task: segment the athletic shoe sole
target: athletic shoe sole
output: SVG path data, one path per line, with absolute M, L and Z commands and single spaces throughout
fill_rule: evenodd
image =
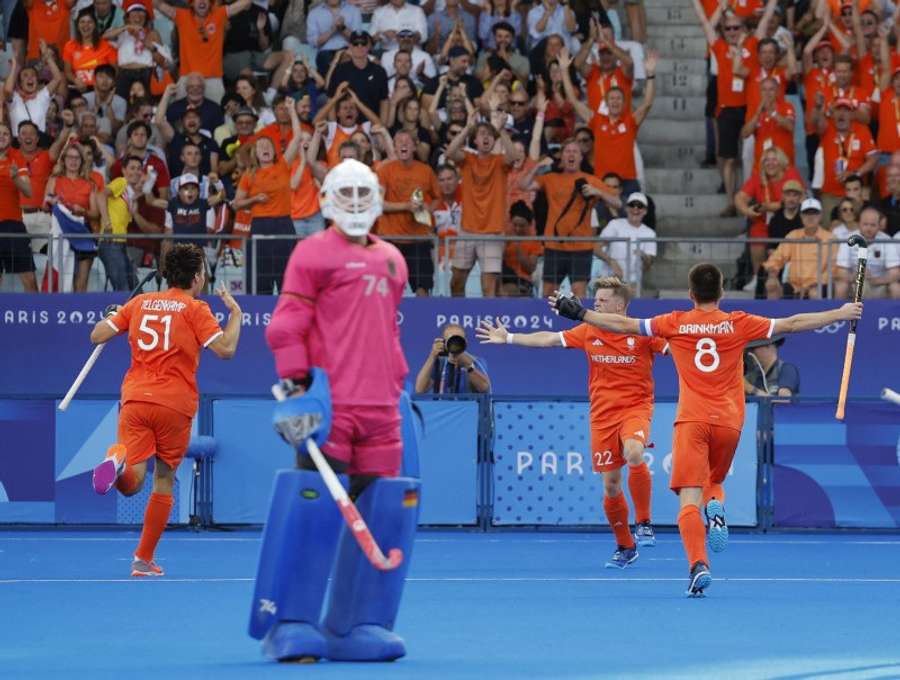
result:
M 713 499 L 708 502 L 706 506 L 706 514 L 708 521 L 708 539 L 710 547 L 713 552 L 722 552 L 727 548 L 729 537 L 729 532 L 725 517 L 724 508 L 720 501 Z
M 656 543 L 655 536 L 649 537 L 643 536 L 643 537 L 635 533 L 634 537 L 636 544 L 640 547 L 655 547 Z
M 636 552 L 634 556 L 625 563 L 623 564 L 618 563 L 611 561 L 607 561 L 605 564 L 605 568 L 610 568 L 625 569 L 629 565 L 633 563 L 638 557 L 639 553 Z
M 142 565 L 139 565 L 135 562 L 133 562 L 131 576 L 134 577 L 160 577 L 164 575 L 163 570 L 156 571 Z
M 700 598 L 705 597 L 704 590 L 711 585 L 712 579 L 711 575 L 709 571 L 701 571 L 693 576 L 688 590 L 686 594 L 691 598 Z
M 116 461 L 112 458 L 107 458 L 94 468 L 92 480 L 94 489 L 97 494 L 104 495 L 108 493 L 112 488 L 117 478 L 117 468 Z

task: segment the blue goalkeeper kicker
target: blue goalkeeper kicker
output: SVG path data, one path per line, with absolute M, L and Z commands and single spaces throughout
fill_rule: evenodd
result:
M 401 597 L 410 563 L 418 516 L 420 480 L 402 477 L 377 479 L 357 498 L 357 506 L 379 546 L 402 549 L 405 558 L 397 570 L 379 571 L 370 564 L 346 526 L 343 532 L 329 598 L 328 610 L 323 622 L 322 631 L 328 638 L 327 658 L 339 661 L 389 661 L 405 656 L 404 641 L 393 632 Z
M 271 504 L 263 535 L 250 620 L 249 632 L 252 638 L 263 639 L 263 652 L 275 659 L 282 660 L 306 657 L 322 658 L 326 651 L 326 641 L 317 628 L 343 519 L 319 473 L 314 471 L 284 470 L 276 475 Z
M 401 433 L 403 444 L 403 454 L 401 466 L 401 477 L 420 478 L 419 453 L 419 443 L 424 435 L 424 421 L 420 410 L 412 401 L 408 393 L 404 390 L 400 396 L 399 408 L 401 416 Z

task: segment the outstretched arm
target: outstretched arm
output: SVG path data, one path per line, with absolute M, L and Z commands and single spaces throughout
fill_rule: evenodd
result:
M 532 333 L 511 333 L 500 321 L 495 327 L 489 320 L 483 320 L 476 330 L 476 336 L 482 344 L 512 344 L 530 347 L 546 348 L 551 347 L 563 347 L 560 332 L 549 332 L 545 331 Z
M 574 320 L 584 322 L 599 328 L 617 333 L 637 335 L 641 334 L 640 320 L 615 314 L 597 312 L 584 308 L 578 300 L 572 295 L 565 296 L 556 291 L 548 299 L 551 308 L 561 316 Z
M 803 313 L 780 319 L 774 319 L 773 334 L 794 333 L 818 329 L 835 322 L 857 320 L 861 318 L 863 309 L 863 303 L 847 303 L 838 308 L 821 312 Z

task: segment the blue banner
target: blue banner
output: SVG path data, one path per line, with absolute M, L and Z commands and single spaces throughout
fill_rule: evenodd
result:
M 499 401 L 494 403 L 495 431 L 493 478 L 494 497 L 493 525 L 586 525 L 607 524 L 603 509 L 603 477 L 592 470 L 589 431 L 589 408 L 587 402 L 563 402 Z M 757 526 L 757 404 L 747 404 L 746 420 L 734 462 L 724 485 L 727 496 L 728 523 L 734 526 Z M 679 499 L 669 488 L 675 403 L 656 403 L 651 429 L 652 447 L 645 452 L 644 457 L 653 476 L 652 513 L 654 525 L 674 525 L 679 511 Z M 634 522 L 634 509 L 632 503 L 630 520 Z
M 835 420 L 833 404 L 793 404 L 774 406 L 774 522 L 777 527 L 841 527 L 900 528 L 900 408 L 892 405 L 872 404 L 849 404 L 844 422 Z
M 458 322 L 466 328 L 470 351 L 486 360 L 494 394 L 533 396 L 583 396 L 587 390 L 586 359 L 581 351 L 541 350 L 503 346 L 478 346 L 473 328 L 483 319 L 499 318 L 515 332 L 558 331 L 573 324 L 552 314 L 543 300 L 411 298 L 404 300 L 400 308 L 401 340 L 409 363 L 411 384 L 445 322 Z M 107 294 L 29 295 L 0 293 L 0 351 L 11 359 L 0 377 L 0 396 L 63 396 L 90 353 L 89 332 L 107 304 L 122 301 L 122 295 Z M 267 297 L 241 297 L 245 325 L 237 355 L 232 361 L 222 362 L 209 355 L 202 359 L 198 377 L 201 392 L 208 395 L 267 396 L 276 377 L 274 364 L 263 335 L 276 299 Z M 900 301 L 870 301 L 858 329 L 856 356 L 850 388 L 851 397 L 874 397 L 886 386 L 900 387 L 900 362 L 874 360 L 879 356 L 894 356 L 900 343 Z M 839 385 L 847 328 L 842 322 L 821 330 L 789 337 L 780 350 L 780 357 L 799 366 L 803 396 L 835 396 Z M 127 342 L 115 338 L 96 364 L 81 389 L 80 395 L 110 396 L 118 393 L 129 360 Z M 725 309 L 738 308 L 775 318 L 835 307 L 835 302 L 789 301 L 777 302 L 755 301 L 725 302 Z M 628 311 L 637 318 L 690 307 L 685 300 L 635 300 Z M 677 396 L 677 378 L 670 359 L 659 358 L 654 371 L 657 397 Z M 213 310 L 224 323 L 226 311 L 220 300 L 209 299 Z

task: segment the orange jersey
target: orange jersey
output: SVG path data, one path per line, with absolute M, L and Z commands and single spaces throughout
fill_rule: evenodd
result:
M 201 350 L 222 335 L 222 331 L 206 302 L 192 298 L 185 290 L 172 288 L 164 292 L 139 295 L 131 300 L 106 322 L 119 333 L 128 332 L 132 361 L 123 381 L 121 403 L 146 402 L 163 405 L 192 418 L 197 411 L 199 400 L 196 379 Z
M 0 221 L 12 221 L 21 222 L 23 218 L 20 203 L 20 194 L 10 175 L 11 165 L 15 164 L 18 169 L 16 174 L 20 177 L 28 177 L 28 170 L 26 162 L 20 151 L 9 147 L 5 153 L 5 157 L 0 158 Z
M 261 203 L 255 203 L 249 208 L 253 218 L 262 217 L 288 217 L 291 213 L 292 193 L 290 189 L 290 183 L 291 171 L 282 157 L 278 157 L 272 165 L 258 168 L 253 172 L 247 172 L 242 176 L 238 186 L 239 190 L 244 191 L 247 197 L 252 197 L 258 194 L 266 194 L 267 200 Z
M 745 402 L 743 383 L 743 354 L 746 343 L 771 336 L 776 321 L 741 311 L 727 312 L 718 309 L 709 311 L 695 309 L 688 311 L 675 311 L 640 321 L 642 335 L 668 339 L 672 356 L 679 376 L 679 400 L 675 422 L 701 422 L 741 430 L 744 422 Z
M 582 349 L 587 354 L 589 365 L 590 424 L 606 424 L 619 421 L 629 412 L 637 410 L 652 411 L 654 400 L 654 386 L 652 372 L 654 353 L 664 353 L 667 343 L 659 338 L 623 335 L 606 331 L 584 323 L 560 333 L 564 348 Z
M 296 220 L 307 218 L 318 213 L 320 209 L 319 200 L 319 188 L 307 163 L 301 175 L 300 183 L 292 193 L 291 200 L 291 219 Z M 292 177 L 301 162 L 295 159 L 292 164 L 291 169 Z
M 815 95 L 819 92 L 823 93 L 834 85 L 835 79 L 833 70 L 816 67 L 809 71 L 804 77 L 805 105 L 805 110 L 804 123 L 806 134 L 811 135 L 818 134 L 816 129 L 812 121 L 812 115 L 815 105 Z
M 785 67 L 776 67 L 768 71 L 758 64 L 746 79 L 746 101 L 747 111 L 745 117 L 745 121 L 749 120 L 756 112 L 762 100 L 761 89 L 761 83 L 766 79 L 771 79 L 777 82 L 778 88 L 778 93 L 776 98 L 779 103 L 783 101 L 786 95 L 788 80 Z
M 880 152 L 891 153 L 900 150 L 900 95 L 895 94 L 891 87 L 882 91 L 878 112 L 878 128 L 877 147 Z
M 28 35 L 26 59 L 31 60 L 40 57 L 40 40 L 44 40 L 51 46 L 56 46 L 61 53 L 65 44 L 69 40 L 70 34 L 69 22 L 70 18 L 70 3 L 66 0 L 58 2 L 48 2 L 44 0 L 35 0 L 27 10 L 28 18 Z
M 622 68 L 618 67 L 609 74 L 604 74 L 598 66 L 594 64 L 587 79 L 587 103 L 592 112 L 596 112 L 604 101 L 608 91 L 613 88 L 618 88 L 622 90 L 624 95 L 624 111 L 631 111 L 631 106 L 633 83 L 632 79 L 627 76 Z
M 824 180 L 822 188 L 822 192 L 838 196 L 843 195 L 844 190 L 839 178 L 840 172 L 854 173 L 864 164 L 868 155 L 876 151 L 875 145 L 868 127 L 856 122 L 852 123 L 850 131 L 846 134 L 839 133 L 832 122 L 829 122 L 826 131 L 820 140 L 820 148 L 823 154 L 824 168 Z
M 509 168 L 503 155 L 491 154 L 483 156 L 467 151 L 461 164 L 460 162 L 462 195 L 462 229 L 468 233 L 487 234 L 500 234 L 504 231 L 507 218 L 507 200 L 505 189 Z
M 255 139 L 266 137 L 272 141 L 278 154 L 283 155 L 293 138 L 293 131 L 289 124 L 286 129 L 276 122 L 268 125 L 257 131 L 255 135 Z
M 223 6 L 213 5 L 205 18 L 197 17 L 192 10 L 179 8 L 175 10 L 174 24 L 178 30 L 180 58 L 180 72 L 184 74 L 198 72 L 206 78 L 221 78 L 223 74 L 223 49 L 228 18 L 227 9 Z
M 874 92 L 882 89 L 882 77 L 885 71 L 881 65 L 875 61 L 874 57 L 870 54 L 866 54 L 863 58 L 858 61 L 856 67 L 856 83 L 865 90 Z M 900 55 L 896 52 L 891 52 L 889 60 L 889 66 L 887 70 L 887 75 L 890 76 L 900 65 Z
M 793 107 L 787 101 L 782 100 L 776 103 L 774 112 L 764 112 L 759 116 L 755 133 L 754 158 L 753 167 L 758 168 L 763 152 L 773 147 L 777 148 L 784 152 L 788 159 L 790 167 L 794 165 L 795 159 L 795 150 L 793 129 L 787 130 L 774 118 L 776 113 L 781 119 L 788 118 L 794 123 L 795 115 Z
M 733 68 L 733 60 L 730 53 L 732 48 L 724 39 L 720 38 L 711 47 L 712 53 L 715 57 L 718 68 L 717 85 L 717 114 L 722 108 L 731 107 L 744 107 L 747 103 L 746 95 L 747 83 L 747 77 L 735 75 Z M 759 41 L 754 36 L 744 40 L 741 46 L 736 48 L 740 51 L 742 65 L 752 73 L 756 65 L 756 50 Z
M 399 160 L 389 160 L 381 164 L 377 171 L 379 181 L 384 190 L 384 201 L 401 203 L 410 201 L 415 190 L 419 189 L 423 193 L 424 203 L 427 207 L 441 194 L 434 171 L 429 165 L 413 160 L 408 166 Z M 384 212 L 378 219 L 375 232 L 384 236 L 428 236 L 434 234 L 435 230 L 432 225 L 423 225 L 417 221 L 412 213 L 408 211 L 400 212 Z
M 31 197 L 20 196 L 21 207 L 33 209 L 39 209 L 43 206 L 46 185 L 53 168 L 53 163 L 47 150 L 39 150 L 29 157 L 23 154 L 31 184 Z
M 576 181 L 581 180 L 598 189 L 607 190 L 606 186 L 599 177 L 580 172 L 569 173 L 565 172 L 550 172 L 534 179 L 546 196 L 548 208 L 544 236 L 592 237 L 591 216 L 594 200 L 585 199 L 576 188 Z M 546 245 L 550 250 L 589 251 L 593 250 L 595 242 L 570 242 L 548 241 Z
M 615 121 L 610 116 L 601 114 L 595 113 L 589 124 L 595 138 L 594 147 L 594 175 L 601 178 L 611 172 L 618 174 L 622 179 L 631 180 L 638 178 L 634 157 L 634 145 L 639 128 L 632 114 L 626 113 Z
M 73 39 L 65 44 L 62 54 L 64 61 L 70 64 L 75 75 L 84 85 L 93 86 L 94 82 L 94 72 L 98 66 L 108 64 L 117 65 L 117 52 L 115 47 L 105 40 L 101 39 L 96 46 L 85 46 Z

